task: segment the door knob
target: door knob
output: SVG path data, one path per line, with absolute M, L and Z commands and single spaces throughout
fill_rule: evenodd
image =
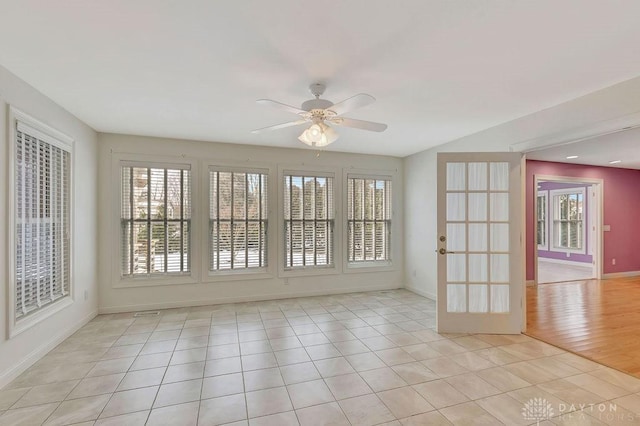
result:
M 441 248 L 438 250 L 435 251 L 442 255 L 449 254 L 455 254 L 455 252 L 446 250 L 445 248 Z

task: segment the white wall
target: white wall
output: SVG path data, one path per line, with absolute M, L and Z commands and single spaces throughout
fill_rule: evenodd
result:
M 0 293 L 0 388 L 10 381 L 97 313 L 97 247 L 96 238 L 97 202 L 96 198 L 97 136 L 93 130 L 30 86 L 0 66 L 0 178 L 0 198 L 2 205 L 0 209 L 0 268 L 3 284 Z M 8 340 L 7 290 L 9 281 L 8 271 L 9 251 L 13 249 L 8 246 L 8 197 L 13 196 L 8 187 L 9 153 L 8 109 L 10 105 L 19 109 L 42 122 L 72 137 L 75 141 L 74 181 L 73 266 L 73 283 L 76 296 L 73 304 L 33 327 Z M 88 293 L 88 300 L 84 300 L 85 289 Z
M 403 215 L 402 158 L 325 152 L 319 154 L 313 149 L 288 149 L 134 136 L 113 134 L 99 134 L 99 141 L 99 268 L 99 312 L 120 312 L 169 307 L 245 301 L 347 292 L 398 288 L 404 285 L 403 274 L 404 268 L 402 251 Z M 113 209 L 119 202 L 114 183 L 119 180 L 117 161 L 129 155 L 143 154 L 160 157 L 169 162 L 180 162 L 182 157 L 198 159 L 200 168 L 205 171 L 207 164 L 226 165 L 230 162 L 266 166 L 277 172 L 278 166 L 308 169 L 331 167 L 336 169 L 336 186 L 338 186 L 344 170 L 359 169 L 394 172 L 393 193 L 392 270 L 385 271 L 282 278 L 275 267 L 272 276 L 266 279 L 207 281 L 203 268 L 194 268 L 195 283 L 162 285 L 149 287 L 117 288 L 120 279 L 117 268 L 112 267 L 119 230 Z M 203 223 L 196 235 L 192 252 L 200 258 L 207 231 L 203 219 L 193 224 Z M 194 195 L 193 212 L 207 212 L 205 192 L 201 186 Z M 281 262 L 282 256 L 274 254 L 276 244 L 272 238 L 269 263 Z M 269 218 L 269 228 L 274 230 L 281 217 L 272 211 Z M 280 187 L 276 172 L 269 177 L 270 187 Z M 336 228 L 342 226 L 342 216 L 339 210 L 336 216 Z M 335 259 L 340 271 L 343 265 L 340 258 Z M 273 233 L 275 240 L 282 237 Z M 337 237 L 335 244 L 341 244 Z
M 640 112 L 640 78 L 636 78 L 593 93 L 460 139 L 404 158 L 405 188 L 405 228 L 410 231 L 405 234 L 405 275 L 406 287 L 435 300 L 437 287 L 437 261 L 435 252 L 437 237 L 436 198 L 436 164 L 438 152 L 489 152 L 510 151 L 510 145 L 533 139 L 565 132 L 570 133 L 575 130 Z

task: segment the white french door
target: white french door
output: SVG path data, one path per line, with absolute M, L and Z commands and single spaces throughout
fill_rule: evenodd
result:
M 516 334 L 523 330 L 523 304 L 524 270 L 523 265 L 521 175 L 522 153 L 438 153 L 438 239 L 437 243 L 438 269 L 438 281 L 437 294 L 438 313 L 437 322 L 438 332 Z

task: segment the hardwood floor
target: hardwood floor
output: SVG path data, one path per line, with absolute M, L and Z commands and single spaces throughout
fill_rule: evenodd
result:
M 640 277 L 605 280 L 589 280 L 563 283 L 545 284 L 527 287 L 527 334 L 538 339 L 640 378 Z

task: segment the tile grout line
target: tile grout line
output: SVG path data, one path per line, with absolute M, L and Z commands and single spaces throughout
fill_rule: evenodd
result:
M 316 371 L 319 373 L 320 379 L 324 385 L 329 391 L 333 397 L 336 404 L 338 408 L 343 415 L 346 420 L 351 424 L 353 423 L 347 417 L 335 396 L 327 384 L 324 377 L 320 373 L 317 369 L 313 360 L 308 351 L 306 346 L 303 345 L 305 352 L 309 358 L 311 363 Z M 330 341 L 330 340 L 318 326 L 320 332 L 326 339 Z M 297 419 L 300 424 L 300 420 L 294 406 L 294 411 L 296 414 Z M 317 322 L 316 324 L 314 320 L 314 326 L 317 326 Z M 317 404 L 313 406 L 322 405 L 323 404 Z M 309 408 L 308 406 L 303 408 Z M 332 344 L 333 348 L 335 346 Z M 287 390 L 288 392 L 288 387 Z
M 291 410 L 296 418 L 296 420 L 300 425 L 300 420 L 289 391 L 289 389 L 282 375 L 281 366 L 276 356 L 276 362 L 279 374 L 282 380 L 284 389 L 287 393 L 288 398 L 291 405 Z M 279 311 L 287 323 L 289 327 L 291 327 L 293 331 L 297 341 L 301 344 L 291 324 L 286 316 L 279 306 Z M 260 315 L 263 326 L 264 328 L 264 321 Z M 271 339 L 269 339 L 269 346 L 273 349 L 270 343 Z M 273 352 L 275 358 L 275 351 L 271 351 Z M 266 333 L 266 327 L 265 329 L 265 335 Z M 291 335 L 287 337 L 292 337 Z
M 238 339 L 238 346 L 240 365 L 240 373 L 242 378 L 243 392 L 244 399 L 245 405 L 245 417 L 248 425 L 250 420 L 249 415 L 249 406 L 247 396 L 247 392 L 244 371 L 245 373 L 244 367 L 241 342 L 240 337 L 240 329 L 238 319 L 238 314 L 236 309 L 234 317 L 235 319 L 236 335 Z
M 175 345 L 170 358 L 169 357 L 169 362 L 165 369 L 164 373 L 162 377 L 158 386 L 158 390 L 157 390 L 151 405 L 145 421 L 145 426 L 149 421 L 153 408 L 161 389 L 165 378 L 171 364 L 171 360 L 175 352 L 177 345 L 177 340 Z M 184 324 L 180 331 L 179 336 L 181 335 L 184 328 Z M 146 343 L 150 343 L 147 341 L 141 350 L 143 350 Z M 159 320 L 158 325 L 161 324 Z M 178 341 L 179 339 L 180 337 L 178 337 Z M 186 325 L 186 320 L 185 323 Z M 157 330 L 157 325 L 156 328 Z
M 117 392 L 117 389 L 120 384 L 126 375 L 128 373 L 135 362 L 135 358 L 134 360 L 125 373 L 125 375 L 117 386 L 115 391 L 111 393 L 111 395 L 109 399 L 103 408 L 102 408 L 95 421 L 96 422 L 99 420 L 101 415 L 103 414 L 104 410 L 109 404 Z M 141 352 L 151 336 L 151 332 L 149 336 L 145 341 L 141 349 Z M 126 335 L 123 332 L 122 336 Z M 131 324 L 135 324 L 135 321 Z M 131 325 L 127 328 L 131 327 Z M 113 347 L 113 346 L 114 345 L 110 346 Z M 126 334 L 126 329 L 125 332 Z M 154 400 L 155 402 L 155 397 Z
M 204 387 L 205 378 L 204 376 L 206 372 L 207 362 L 208 350 L 210 339 L 208 336 L 207 342 L 207 346 L 205 349 L 205 359 L 203 369 L 203 376 L 201 380 L 200 392 L 198 402 L 198 408 L 196 414 L 196 425 L 199 423 L 202 398 L 202 394 Z M 213 325 L 213 316 L 211 314 L 209 324 L 209 335 L 210 337 L 211 328 Z

